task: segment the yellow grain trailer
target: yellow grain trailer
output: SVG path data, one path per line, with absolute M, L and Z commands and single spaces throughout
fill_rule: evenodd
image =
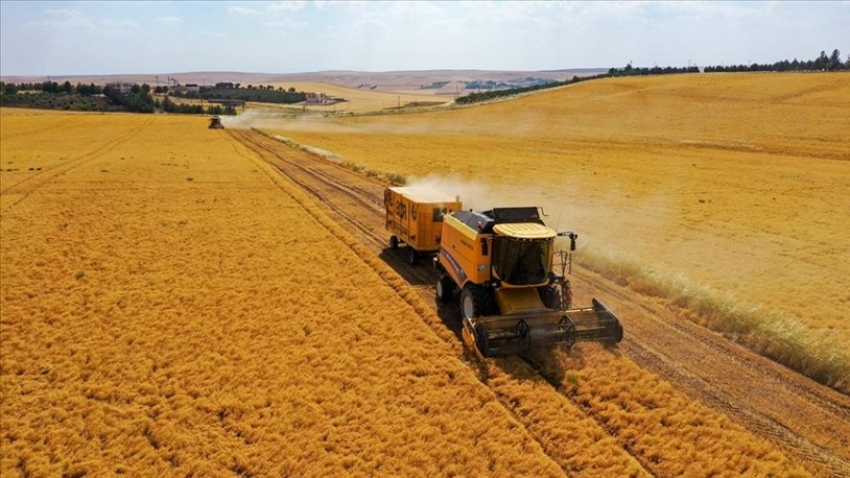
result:
M 462 209 L 462 204 L 459 197 L 450 195 L 425 187 L 390 187 L 386 189 L 384 197 L 386 213 L 386 229 L 392 234 L 390 238 L 390 248 L 397 249 L 401 243 L 407 244 L 408 256 L 408 261 L 414 265 L 420 257 L 434 254 L 439 250 L 443 218 L 448 214 Z

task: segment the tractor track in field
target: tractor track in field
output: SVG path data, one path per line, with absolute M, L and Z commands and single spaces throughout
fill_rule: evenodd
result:
M 641 367 L 662 377 L 688 396 L 728 416 L 755 434 L 776 443 L 781 450 L 816 476 L 850 476 L 850 397 L 824 386 L 680 317 L 657 299 L 648 298 L 611 282 L 582 267 L 575 266 L 571 278 L 579 303 L 588 302 L 590 296 L 598 296 L 621 317 L 626 331 L 624 341 L 618 346 L 621 353 Z M 335 220 L 350 227 L 357 238 L 376 253 L 434 305 L 433 286 L 437 278 L 436 270 L 425 267 L 411 267 L 399 252 L 386 248 L 382 201 L 384 184 L 339 165 L 290 148 L 257 132 L 229 131 L 233 136 L 291 180 L 314 196 Z M 460 325 L 456 311 L 440 306 L 437 311 L 447 328 L 459 335 Z M 605 429 L 604 421 L 583 406 L 586 413 Z M 540 374 L 561 394 L 557 381 Z M 539 374 L 540 368 L 529 362 Z
M 625 321 L 626 335 L 619 347 L 623 354 L 642 367 L 660 375 L 693 398 L 729 416 L 755 433 L 770 439 L 789 455 L 808 465 L 814 473 L 826 476 L 850 476 L 850 398 L 834 390 L 819 384 L 779 364 L 700 326 L 681 318 L 665 306 L 621 287 L 581 267 L 574 268 L 573 280 L 579 290 L 588 291 L 603 298 L 621 316 L 632 320 Z
M 337 223 L 356 227 L 355 236 L 371 250 L 375 252 L 424 297 L 427 303 L 437 308 L 434 298 L 434 285 L 438 277 L 435 268 L 410 265 L 402 255 L 385 247 L 389 243 L 385 239 L 382 202 L 384 185 L 336 164 L 323 162 L 306 154 L 295 152 L 284 157 L 276 141 L 256 133 L 231 132 L 238 140 L 288 179 L 312 195 Z M 521 417 L 517 416 L 502 400 L 500 394 L 486 383 L 505 407 L 552 458 L 569 474 L 569 465 L 556 457 L 560 451 L 549 447 L 555 446 L 528 428 Z M 460 325 L 459 314 L 455 307 L 441 307 L 437 311 L 443 323 L 460 340 Z M 351 187 L 343 178 L 353 181 L 366 181 L 370 184 L 365 187 Z M 479 377 L 483 371 L 473 359 L 470 366 Z M 568 400 L 553 387 L 552 395 L 557 400 Z M 644 476 L 653 476 L 644 466 Z M 499 360 L 521 360 L 515 356 Z M 643 464 L 639 457 L 631 457 L 637 462 Z M 528 363 L 529 369 L 534 367 Z M 546 379 L 538 375 L 542 381 Z
M 49 183 L 54 179 L 101 157 L 136 136 L 146 127 L 153 123 L 154 118 L 150 118 L 143 123 L 133 128 L 128 132 L 93 149 L 79 156 L 50 167 L 45 168 L 25 177 L 19 181 L 0 190 L 0 195 L 21 194 L 19 198 L 5 206 L 1 213 L 7 213 L 33 193 Z

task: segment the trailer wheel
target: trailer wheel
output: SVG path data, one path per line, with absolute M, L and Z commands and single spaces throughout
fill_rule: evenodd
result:
M 409 246 L 408 247 L 408 261 L 410 265 L 416 265 L 418 261 L 419 257 L 419 253 L 413 247 Z
M 436 286 L 436 295 L 439 302 L 446 303 L 452 300 L 456 288 L 453 280 L 447 273 L 441 274 Z
M 394 250 L 398 249 L 399 243 L 399 239 L 396 235 L 392 235 L 389 240 L 390 248 Z
M 473 284 L 469 284 L 462 290 L 460 302 L 462 316 L 467 319 L 471 319 L 475 317 L 492 314 L 495 308 L 494 299 L 491 291 L 484 287 L 478 286 Z

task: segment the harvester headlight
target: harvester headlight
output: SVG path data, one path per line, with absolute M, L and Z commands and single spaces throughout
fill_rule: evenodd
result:
M 486 271 L 487 267 L 485 264 L 480 264 L 477 266 L 477 270 L 480 272 L 482 272 Z

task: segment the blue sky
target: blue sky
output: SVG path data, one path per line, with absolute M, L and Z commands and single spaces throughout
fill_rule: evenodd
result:
M 622 66 L 631 61 L 635 66 L 674 66 L 731 64 L 814 58 L 823 50 L 839 49 L 844 60 L 850 52 L 850 1 L 806 2 L 435 2 L 420 1 L 394 2 L 315 1 L 305 2 L 24 2 L 0 0 L 0 75 L 69 75 L 229 71 L 285 73 L 337 70 L 377 71 L 451 69 L 533 70 Z

